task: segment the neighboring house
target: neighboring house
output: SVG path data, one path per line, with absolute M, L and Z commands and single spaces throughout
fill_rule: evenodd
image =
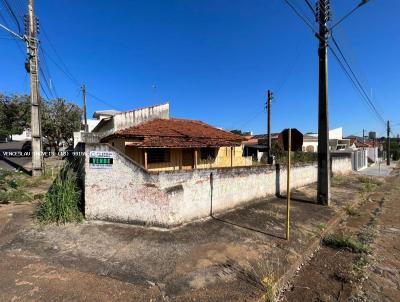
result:
M 167 119 L 156 119 L 144 122 L 137 125 L 122 129 L 102 139 L 101 142 L 106 142 L 110 144 L 146 169 L 155 171 L 186 170 L 208 168 L 230 167 L 252 165 L 251 157 L 243 157 L 242 142 L 244 138 L 242 136 L 213 127 L 200 121 L 184 119 L 169 118 Z
M 246 140 L 244 144 L 243 153 L 244 156 L 250 156 L 254 159 L 252 160 L 260 162 L 264 156 L 264 158 L 266 158 L 268 150 L 268 135 L 266 134 L 257 134 L 259 135 L 247 136 L 246 135 Z M 280 133 L 271 133 L 271 142 L 278 140 L 279 134 Z
M 97 126 L 100 121 L 100 119 L 87 119 L 88 128 L 88 132 L 92 132 L 95 127 Z M 82 124 L 84 124 L 84 121 L 82 121 Z
M 379 147 L 380 143 L 375 140 L 369 139 L 363 139 L 359 137 L 354 136 L 350 136 L 350 145 L 349 149 L 356 150 L 366 150 L 367 154 L 367 158 L 369 163 L 375 163 L 379 161 L 380 154 L 379 153 Z
M 331 151 L 338 151 L 348 149 L 350 146 L 350 139 L 344 138 L 343 137 L 343 129 L 341 126 L 340 128 L 336 128 L 329 131 L 329 146 Z M 303 140 L 303 146 L 302 150 L 305 152 L 317 152 L 318 150 L 318 134 L 314 133 L 309 133 L 304 135 Z
M 108 118 L 114 116 L 119 113 L 120 113 L 120 111 L 114 110 L 98 110 L 93 113 L 93 118 L 97 120 L 101 120 L 105 118 Z
M 318 135 L 314 134 L 305 134 L 303 137 L 303 142 L 302 151 L 305 152 L 317 152 L 318 148 Z

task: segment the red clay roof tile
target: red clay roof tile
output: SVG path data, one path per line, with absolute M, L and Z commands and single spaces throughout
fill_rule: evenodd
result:
M 217 147 L 238 145 L 246 139 L 239 135 L 216 128 L 202 122 L 193 120 L 170 118 L 172 119 L 158 119 L 146 122 L 142 124 L 121 130 L 112 135 L 115 137 L 130 138 L 135 138 L 142 137 L 144 141 L 131 144 L 140 147 L 166 147 L 171 148 L 186 147 L 203 147 L 212 146 Z

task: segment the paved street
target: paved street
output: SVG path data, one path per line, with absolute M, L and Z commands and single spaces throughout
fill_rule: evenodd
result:
M 18 142 L 14 142 L 0 143 L 0 168 L 3 169 L 13 170 L 17 167 L 19 166 L 24 168 L 28 170 L 31 170 L 31 157 L 26 157 L 8 156 L 3 152 L 16 152 L 21 151 L 22 146 L 24 142 L 25 141 L 16 141 Z M 3 157 L 3 153 L 6 158 L 6 161 Z

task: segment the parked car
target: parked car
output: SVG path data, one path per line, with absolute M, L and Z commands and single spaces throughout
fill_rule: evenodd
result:
M 26 141 L 22 146 L 21 150 L 22 156 L 27 156 L 25 157 L 31 156 L 32 148 L 32 143 L 29 139 L 29 141 Z M 43 142 L 42 150 L 44 158 L 45 157 L 49 157 L 51 154 L 51 147 L 45 142 Z

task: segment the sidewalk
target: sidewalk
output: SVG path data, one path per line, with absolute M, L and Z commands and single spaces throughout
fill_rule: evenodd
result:
M 389 176 L 393 169 L 396 167 L 397 163 L 392 161 L 390 166 L 386 166 L 386 162 L 377 163 L 373 166 L 369 167 L 355 173 L 357 174 L 369 176 L 385 177 Z

